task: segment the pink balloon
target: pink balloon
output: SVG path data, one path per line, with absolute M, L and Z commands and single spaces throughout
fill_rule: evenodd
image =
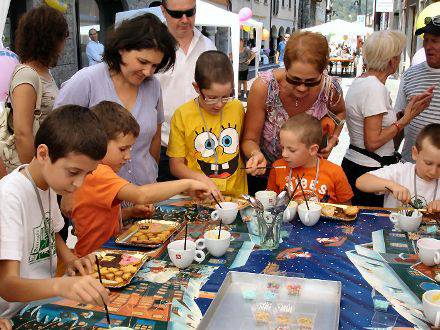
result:
M 247 7 L 243 7 L 245 8 L 240 9 L 239 14 L 239 20 L 242 22 L 247 20 L 251 18 L 253 14 L 251 9 Z
M 1 74 L 0 85 L 0 101 L 4 102 L 6 100 L 8 93 L 10 81 L 12 77 L 12 74 L 16 66 L 19 62 L 17 55 L 11 51 L 5 48 L 0 48 L 0 70 Z

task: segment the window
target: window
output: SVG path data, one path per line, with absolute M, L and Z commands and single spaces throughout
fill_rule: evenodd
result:
M 292 7 L 292 0 L 289 0 L 288 8 L 291 9 Z
M 284 9 L 285 5 L 285 0 L 282 0 L 282 6 Z
M 99 13 L 99 9 L 97 4 L 95 0 L 82 0 L 78 2 L 78 21 L 79 37 L 78 41 L 79 53 L 79 68 L 82 68 L 88 66 L 88 61 L 86 53 L 86 47 L 89 41 L 89 29 L 94 28 L 99 34 L 100 28 Z M 102 40 L 102 36 L 99 36 L 99 39 Z

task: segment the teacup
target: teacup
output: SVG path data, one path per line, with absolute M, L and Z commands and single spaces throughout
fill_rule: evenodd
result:
M 225 230 L 221 230 L 220 234 L 220 238 L 218 238 L 219 230 L 214 230 L 206 231 L 203 239 L 197 240 L 197 249 L 203 249 L 206 247 L 209 252 L 212 256 L 217 257 L 223 256 L 226 252 L 230 245 L 231 234 Z
M 292 221 L 296 215 L 298 207 L 298 203 L 295 201 L 291 201 L 286 209 L 283 214 L 283 222 L 286 223 Z
M 275 206 L 276 202 L 277 195 L 275 191 L 262 190 L 264 191 L 259 191 L 255 193 L 255 198 L 260 201 L 264 208 L 265 209 L 267 209 Z
M 419 253 L 419 257 L 422 263 L 428 266 L 432 266 L 440 263 L 440 240 L 432 238 L 422 238 L 417 241 L 417 246 Z
M 299 217 L 302 223 L 307 226 L 312 226 L 316 224 L 319 220 L 321 215 L 321 209 L 322 209 L 321 205 L 312 202 L 308 202 L 308 209 L 306 202 L 302 203 L 298 206 L 298 211 Z
M 194 242 L 189 240 L 186 241 L 186 251 L 184 248 L 185 240 L 175 240 L 177 241 L 170 242 L 167 247 L 169 256 L 174 265 L 179 268 L 185 268 L 189 266 L 194 260 L 200 263 L 205 259 L 205 254 L 203 251 L 196 249 L 196 244 L 198 241 Z
M 418 211 L 414 211 L 411 216 L 407 216 L 403 214 L 399 213 L 394 213 L 394 212 L 390 214 L 390 219 L 397 227 L 403 231 L 408 232 L 413 232 L 417 231 L 421 223 L 423 215 L 419 212 Z
M 424 293 L 422 297 L 423 312 L 427 320 L 436 327 L 440 327 L 440 300 L 433 301 L 435 300 L 432 299 L 436 296 L 440 296 L 440 290 L 429 290 Z
M 223 224 L 228 224 L 226 225 L 233 223 L 236 218 L 238 211 L 238 204 L 233 202 L 220 202 L 221 207 L 221 209 L 219 205 L 216 205 L 216 210 L 211 213 L 211 219 L 216 221 L 217 220 L 221 219 Z

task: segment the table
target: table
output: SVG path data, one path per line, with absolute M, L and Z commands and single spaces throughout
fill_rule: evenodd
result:
M 342 292 L 340 322 L 340 329 L 360 329 L 371 326 L 371 321 L 374 311 L 370 287 L 347 257 L 346 252 L 354 249 L 355 245 L 371 242 L 371 232 L 383 228 L 393 228 L 385 211 L 368 210 L 365 215 L 362 210 L 355 222 L 320 221 L 315 227 L 305 227 L 298 221 L 283 228 L 284 237 L 279 249 L 272 251 L 255 249 L 240 218 L 230 229 L 235 231 L 231 251 L 222 259 L 209 258 L 200 265 L 193 265 L 184 271 L 177 274 L 170 265 L 165 251 L 159 259 L 148 262 L 129 287 L 118 293 L 110 307 L 112 321 L 138 329 L 154 330 L 161 329 L 189 329 L 195 326 L 206 311 L 225 277 L 229 269 L 249 272 L 274 274 L 285 273 L 303 273 L 305 277 L 338 281 L 342 282 Z M 14 329 L 62 329 L 85 328 L 102 329 L 107 328 L 104 311 L 100 309 L 64 301 L 53 304 L 29 304 L 14 320 Z M 212 224 L 199 223 L 189 225 L 190 236 L 196 237 Z M 399 316 L 395 326 L 412 326 L 409 322 Z M 113 247 L 114 243 L 110 241 L 106 247 Z M 171 276 L 172 279 L 163 281 Z M 143 318 L 147 314 L 149 318 Z
M 329 58 L 330 68 L 330 74 L 332 73 L 333 69 L 333 64 L 335 67 L 335 74 L 339 73 L 338 72 L 337 68 L 337 64 L 340 63 L 341 70 L 340 72 L 342 76 L 344 73 L 344 68 L 347 74 L 347 69 L 349 69 L 354 75 L 355 71 L 354 64 L 354 59 L 346 58 L 335 57 L 333 58 Z

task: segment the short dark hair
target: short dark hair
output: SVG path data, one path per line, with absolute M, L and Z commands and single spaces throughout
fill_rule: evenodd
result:
M 138 123 L 131 113 L 118 103 L 110 101 L 102 101 L 90 109 L 96 115 L 104 129 L 107 136 L 108 141 L 117 139 L 118 135 L 122 133 L 123 135 L 132 134 L 136 138 L 138 137 L 140 130 L 139 124 Z
M 15 51 L 19 57 L 21 62 L 37 61 L 45 66 L 50 67 L 56 66 L 58 58 L 60 54 L 60 44 L 65 41 L 69 34 L 67 21 L 61 12 L 49 6 L 43 5 L 32 9 L 24 14 L 20 19 L 16 32 Z
M 107 147 L 107 137 L 96 115 L 88 108 L 76 105 L 64 105 L 50 112 L 41 125 L 35 137 L 34 143 L 35 149 L 42 144 L 47 145 L 50 158 L 53 163 L 59 159 L 65 157 L 71 152 L 87 156 L 94 160 L 100 160 L 106 155 Z
M 291 117 L 282 125 L 281 130 L 285 130 L 294 133 L 302 143 L 309 147 L 314 144 L 320 145 L 322 141 L 322 127 L 320 121 L 314 117 L 308 114 L 304 113 L 300 113 Z
M 234 80 L 234 74 L 233 70 L 232 65 L 228 57 L 223 52 L 215 50 L 211 50 L 205 52 L 200 55 L 196 63 L 195 72 L 195 81 L 199 87 L 206 89 L 210 87 L 212 83 L 217 83 L 222 84 L 229 83 L 233 84 Z
M 438 149 L 440 149 L 440 124 L 433 123 L 426 126 L 420 131 L 416 138 L 415 145 L 418 151 L 421 151 L 423 142 L 425 139 L 429 139 L 429 143 L 433 145 Z
M 176 59 L 176 51 L 178 43 L 168 30 L 167 26 L 160 21 L 154 14 L 147 13 L 131 19 L 124 20 L 114 29 L 107 33 L 104 50 L 103 59 L 108 65 L 110 69 L 118 73 L 121 71 L 120 67 L 122 63 L 120 52 L 122 50 L 128 51 L 146 49 L 155 49 L 163 53 L 163 58 L 161 62 L 156 68 L 156 72 L 165 72 L 173 67 Z

